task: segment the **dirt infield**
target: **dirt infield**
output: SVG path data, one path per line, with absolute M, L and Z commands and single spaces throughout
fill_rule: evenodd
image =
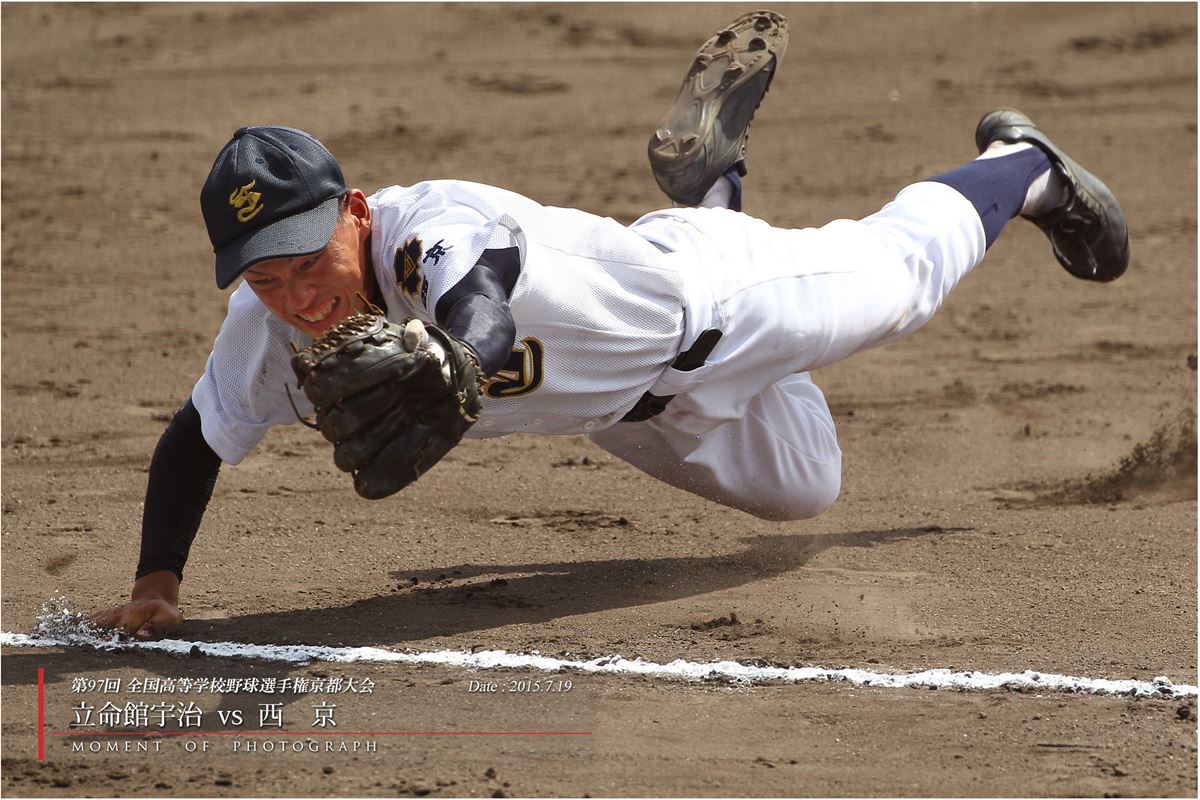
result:
M 1196 7 L 1187 5 L 885 5 L 778 5 L 792 22 L 792 47 L 753 128 L 745 210 L 780 225 L 806 227 L 875 211 L 903 186 L 972 158 L 972 127 L 985 110 L 1009 104 L 1028 112 L 1116 191 L 1129 218 L 1134 262 L 1114 285 L 1086 285 L 1060 270 L 1034 226 L 1015 223 L 924 332 L 814 374 L 834 409 L 846 466 L 841 499 L 824 517 L 785 525 L 761 521 L 658 484 L 578 437 L 517 437 L 464 444 L 415 486 L 389 501 L 359 501 L 318 435 L 297 425 L 275 431 L 245 464 L 223 470 L 182 586 L 185 640 L 520 652 L 853 667 L 896 672 L 946 667 L 1196 683 Z M 287 124 L 313 131 L 341 161 L 350 183 L 366 189 L 450 177 L 482 181 L 629 222 L 661 204 L 644 149 L 697 44 L 747 6 L 721 5 L 3 5 L 3 631 L 27 633 L 55 590 L 81 610 L 119 602 L 132 581 L 148 461 L 166 421 L 199 377 L 229 294 L 217 291 L 197 195 L 217 149 L 242 124 Z M 10 796 L 1015 795 L 1195 796 L 1197 789 L 1195 700 L 771 684 L 373 664 L 284 664 L 206 657 L 3 648 L 3 791 Z M 196 702 L 210 736 L 68 736 L 82 706 Z M 240 736 L 269 702 L 281 702 L 286 731 L 311 734 L 319 752 L 284 750 L 305 737 Z M 265 694 L 262 684 L 285 679 L 374 681 L 368 692 Z M 162 680 L 256 678 L 259 693 L 166 693 Z M 482 683 L 571 679 L 570 691 L 478 691 Z M 37 760 L 38 669 L 45 677 L 45 761 Z M 320 703 L 336 704 L 338 735 L 314 725 Z M 158 679 L 160 691 L 135 693 L 128 682 Z M 357 753 L 323 750 L 333 743 L 364 745 Z

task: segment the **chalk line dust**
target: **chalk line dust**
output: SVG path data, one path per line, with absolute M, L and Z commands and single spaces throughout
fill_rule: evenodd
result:
M 689 680 L 723 678 L 739 684 L 774 683 L 838 682 L 878 688 L 902 688 L 911 687 L 984 691 L 1025 689 L 1048 693 L 1074 693 L 1174 699 L 1198 696 L 1196 685 L 1176 684 L 1164 675 L 1147 681 L 1079 677 L 1028 670 L 1018 673 L 991 673 L 934 669 L 911 673 L 888 673 L 851 668 L 757 666 L 728 661 L 700 663 L 681 660 L 659 663 L 613 655 L 582 661 L 496 650 L 472 652 L 449 650 L 407 653 L 372 647 L 335 647 L 292 645 L 249 644 L 229 642 L 194 642 L 168 639 L 143 642 L 105 638 L 90 632 L 28 635 L 0 632 L 0 645 L 20 647 L 86 648 L 113 651 L 143 650 L 185 656 L 195 650 L 207 656 L 305 664 L 315 661 L 337 663 L 394 663 L 447 666 L 468 669 L 532 669 L 549 672 L 572 671 L 595 674 L 630 674 Z

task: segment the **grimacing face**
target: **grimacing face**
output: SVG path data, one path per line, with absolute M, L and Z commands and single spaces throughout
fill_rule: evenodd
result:
M 371 214 L 361 190 L 352 189 L 343 203 L 333 235 L 328 245 L 314 254 L 290 258 L 273 259 L 256 263 L 243 273 L 243 277 L 260 300 L 280 319 L 314 338 L 364 306 L 357 294 L 370 297 L 371 279 L 369 244 Z

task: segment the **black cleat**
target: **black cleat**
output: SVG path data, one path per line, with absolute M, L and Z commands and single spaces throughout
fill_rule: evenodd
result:
M 767 91 L 789 42 L 785 17 L 771 11 L 755 11 L 739 17 L 702 45 L 685 77 L 675 103 L 651 139 L 647 150 L 656 182 L 672 201 L 689 207 L 700 203 L 713 184 L 733 166 L 744 176 L 749 125 L 758 106 Z
M 1129 264 L 1130 248 L 1126 222 L 1115 197 L 1105 184 L 1066 155 L 1022 112 L 1012 109 L 1000 109 L 986 114 L 978 124 L 975 136 L 976 145 L 981 153 L 994 141 L 1031 143 L 1046 153 L 1067 188 L 1068 199 L 1060 206 L 1031 220 L 1048 236 L 1059 263 L 1074 276 L 1091 281 L 1111 281 L 1123 274 Z

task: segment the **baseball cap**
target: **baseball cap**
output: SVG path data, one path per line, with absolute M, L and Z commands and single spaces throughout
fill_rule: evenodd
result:
M 241 127 L 219 153 L 201 191 L 201 207 L 216 259 L 216 283 L 223 290 L 254 263 L 268 259 L 294 257 L 314 253 L 325 247 L 331 239 L 337 220 L 340 197 L 349 191 L 337 161 L 315 137 L 298 129 L 276 126 Z

